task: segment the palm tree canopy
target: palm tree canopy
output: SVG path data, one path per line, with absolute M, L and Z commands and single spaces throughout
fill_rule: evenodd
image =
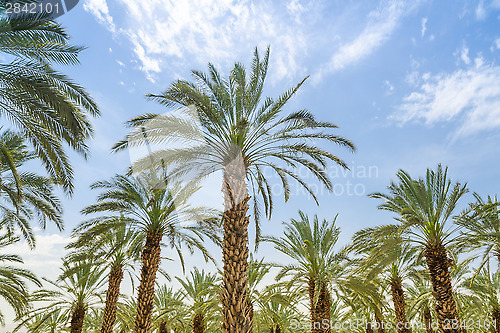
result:
M 0 54 L 11 62 L 0 63 L 0 117 L 4 118 L 25 135 L 48 172 L 63 187 L 66 192 L 71 194 L 73 189 L 73 171 L 64 149 L 63 142 L 86 157 L 88 148 L 85 142 L 92 134 L 92 127 L 88 119 L 88 115 L 95 116 L 99 115 L 97 105 L 82 87 L 52 68 L 50 64 L 74 65 L 78 63 L 78 55 L 82 48 L 69 45 L 69 36 L 58 23 L 48 20 L 41 20 L 36 15 L 28 14 L 10 18 L 6 16 L 0 17 Z
M 182 107 L 175 113 L 159 114 L 145 114 L 130 120 L 128 125 L 137 128 L 113 148 L 117 150 L 152 144 L 163 147 L 173 141 L 185 143 L 184 147 L 162 149 L 138 161 L 134 167 L 140 170 L 149 168 L 152 163 L 169 163 L 173 165 L 172 174 L 193 179 L 200 179 L 217 170 L 224 170 L 240 158 L 242 171 L 251 186 L 258 240 L 260 211 L 259 203 L 262 199 L 266 217 L 270 218 L 273 206 L 272 195 L 267 169 L 277 176 L 283 188 L 285 202 L 289 198 L 291 191 L 290 179 L 304 187 L 316 201 L 316 195 L 306 182 L 300 178 L 297 169 L 303 167 L 331 191 L 332 185 L 325 171 L 329 161 L 347 167 L 339 157 L 320 147 L 319 142 L 330 142 L 354 150 L 353 142 L 330 132 L 338 127 L 334 123 L 317 120 L 314 115 L 305 109 L 290 113 L 284 110 L 287 103 L 303 84 L 305 79 L 275 99 L 263 96 L 264 83 L 267 75 L 269 56 L 269 47 L 262 60 L 256 48 L 251 66 L 248 72 L 241 63 L 236 63 L 228 78 L 223 78 L 212 63 L 208 65 L 208 73 L 192 70 L 193 82 L 186 80 L 177 80 L 161 94 L 149 94 L 149 99 L 168 107 Z
M 427 169 L 426 178 L 413 179 L 407 172 L 400 170 L 397 174 L 398 183 L 391 181 L 388 194 L 378 193 L 369 194 L 371 198 L 382 199 L 384 202 L 378 206 L 379 209 L 391 211 L 399 215 L 395 219 L 401 222 L 399 231 L 403 238 L 427 246 L 441 244 L 445 245 L 457 239 L 449 238 L 455 235 L 456 228 L 447 224 L 450 218 L 454 218 L 459 215 L 454 215 L 459 199 L 468 192 L 466 184 L 454 183 L 447 177 L 448 169 L 438 165 L 437 170 Z

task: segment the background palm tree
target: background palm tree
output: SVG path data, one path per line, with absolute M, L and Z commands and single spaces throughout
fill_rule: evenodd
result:
M 150 94 L 149 98 L 168 107 L 181 106 L 181 116 L 169 115 L 146 114 L 130 120 L 129 124 L 137 128 L 115 146 L 115 150 L 151 143 L 160 144 L 177 139 L 190 143 L 186 148 L 167 149 L 157 153 L 152 160 L 159 161 L 175 165 L 172 171 L 174 175 L 189 175 L 196 181 L 217 170 L 222 170 L 224 203 L 223 280 L 222 298 L 223 308 L 223 332 L 252 332 L 251 308 L 248 299 L 247 283 L 248 269 L 248 232 L 249 218 L 247 214 L 251 192 L 254 205 L 253 216 L 255 220 L 257 242 L 260 234 L 259 223 L 260 210 L 259 203 L 263 203 L 265 215 L 269 218 L 273 208 L 271 187 L 264 171 L 269 168 L 279 178 L 284 190 L 285 202 L 290 197 L 290 179 L 304 187 L 316 201 L 315 192 L 298 176 L 297 168 L 305 168 L 331 191 L 332 185 L 325 171 L 329 161 L 347 167 L 341 159 L 319 146 L 319 142 L 330 142 L 352 150 L 354 146 L 350 141 L 328 132 L 338 127 L 329 122 L 318 121 L 307 109 L 285 114 L 284 106 L 302 85 L 306 79 L 277 98 L 263 98 L 263 90 L 268 68 L 269 48 L 262 60 L 256 48 L 249 73 L 241 64 L 237 62 L 226 80 L 211 63 L 207 74 L 193 69 L 194 83 L 186 80 L 177 80 L 160 95 Z M 149 168 L 151 155 L 143 160 Z M 136 167 L 140 168 L 141 160 Z
M 0 297 L 6 301 L 15 312 L 17 316 L 22 315 L 29 307 L 30 295 L 28 289 L 27 282 L 31 282 L 40 287 L 41 285 L 39 281 L 33 273 L 25 269 L 13 266 L 16 264 L 23 264 L 21 257 L 15 254 L 8 254 L 5 249 L 16 242 L 18 240 L 9 234 L 0 235 Z M 4 317 L 0 309 L 0 324 L 5 324 Z
M 49 178 L 30 171 L 23 171 L 22 166 L 30 161 L 35 157 L 35 153 L 28 148 L 24 137 L 14 132 L 8 130 L 0 132 L 0 197 L 3 201 L 0 205 L 0 229 L 12 234 L 20 233 L 31 247 L 35 247 L 35 239 L 30 222 L 34 219 L 38 219 L 41 228 L 45 228 L 48 221 L 53 223 L 61 230 L 63 226 L 61 203 L 55 194 L 54 182 Z
M 425 258 L 433 289 L 433 294 L 436 299 L 436 313 L 440 331 L 445 332 L 461 332 L 461 326 L 455 300 L 453 296 L 453 291 L 449 268 L 454 264 L 448 257 L 447 245 L 456 241 L 456 227 L 448 225 L 448 220 L 453 219 L 459 199 L 467 192 L 466 186 L 459 183 L 452 184 L 447 175 L 447 169 L 439 165 L 436 171 L 428 169 L 425 178 L 412 179 L 410 175 L 401 169 L 397 174 L 398 183 L 391 182 L 389 188 L 389 194 L 375 193 L 369 197 L 381 199 L 385 202 L 379 205 L 379 209 L 387 210 L 398 214 L 397 220 L 401 222 L 399 232 L 404 242 L 411 242 L 421 246 Z
M 83 223 L 77 229 L 77 233 L 86 230 L 86 235 L 95 234 L 100 234 L 113 229 L 124 222 L 133 230 L 137 230 L 146 239 L 141 254 L 142 267 L 137 299 L 137 312 L 134 331 L 138 333 L 151 332 L 151 319 L 155 297 L 154 289 L 157 272 L 160 266 L 162 238 L 167 237 L 167 244 L 177 252 L 183 267 L 184 265 L 181 247 L 185 246 L 191 254 L 196 249 L 201 251 L 207 261 L 210 257 L 202 243 L 203 235 L 208 235 L 212 238 L 216 238 L 216 212 L 202 207 L 191 207 L 188 200 L 197 188 L 185 187 L 181 188 L 178 184 L 167 187 L 166 177 L 158 178 L 166 181 L 162 185 L 151 187 L 151 182 L 146 179 L 136 179 L 129 177 L 118 175 L 109 180 L 97 182 L 92 185 L 92 189 L 102 189 L 102 193 L 98 195 L 96 204 L 89 206 L 82 210 L 82 214 L 109 213 L 109 215 L 104 215 Z M 192 225 L 187 224 L 190 220 Z
M 16 329 L 17 330 L 21 329 L 25 324 L 30 323 L 34 320 L 43 323 L 48 320 L 52 320 L 54 316 L 64 316 L 71 333 L 82 333 L 86 313 L 89 307 L 91 308 L 100 303 L 101 295 L 100 289 L 105 279 L 104 270 L 98 265 L 91 261 L 69 262 L 63 262 L 61 274 L 55 282 L 44 279 L 50 286 L 52 290 L 43 290 L 33 293 L 32 298 L 33 302 L 41 302 L 49 304 L 28 312 L 24 315 Z
M 69 44 L 69 36 L 59 23 L 38 17 L 33 13 L 10 18 L 5 15 L 0 18 L 0 54 L 4 55 L 3 59 L 10 59 L 8 63 L 0 63 L 0 117 L 6 119 L 23 134 L 34 148 L 36 154 L 43 163 L 47 171 L 64 189 L 68 194 L 73 192 L 73 171 L 64 149 L 64 143 L 83 156 L 87 156 L 88 150 L 86 142 L 92 133 L 92 128 L 87 116 L 98 116 L 99 112 L 96 104 L 83 88 L 52 68 L 52 64 L 74 65 L 78 63 L 78 55 L 83 49 Z
M 327 220 L 320 221 L 316 215 L 311 221 L 307 215 L 299 210 L 299 219 L 293 219 L 288 223 L 284 223 L 285 228 L 283 236 L 279 238 L 273 237 L 264 237 L 266 241 L 273 243 L 276 249 L 293 259 L 294 263 L 287 265 L 281 265 L 281 270 L 277 276 L 278 279 L 288 275 L 294 283 L 300 283 L 308 295 L 312 332 L 330 332 L 330 314 L 332 285 L 342 284 L 344 265 L 348 256 L 342 251 L 336 253 L 335 248 L 341 231 L 335 224 L 336 218 L 331 222 Z M 323 320 L 328 323 L 327 328 L 323 324 Z
M 180 290 L 174 290 L 173 288 L 166 285 L 162 285 L 157 288 L 155 295 L 155 310 L 153 319 L 158 333 L 165 333 L 173 331 L 176 332 L 186 331 L 190 326 L 189 324 L 190 318 L 186 318 L 189 311 L 187 304 L 185 304 L 185 294 Z
M 74 234 L 74 237 L 79 236 L 77 240 L 66 247 L 76 251 L 70 255 L 71 260 L 79 260 L 91 257 L 98 264 L 109 270 L 108 277 L 108 285 L 100 333 L 111 333 L 115 322 L 118 299 L 120 294 L 120 287 L 124 274 L 124 269 L 133 268 L 133 264 L 139 260 L 141 251 L 144 243 L 144 235 L 134 230 L 129 229 L 124 222 L 105 233 L 96 232 L 92 228 L 83 232 Z

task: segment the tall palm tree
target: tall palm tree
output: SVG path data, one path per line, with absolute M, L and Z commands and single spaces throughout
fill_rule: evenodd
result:
M 181 107 L 179 115 L 171 114 L 164 115 L 146 114 L 133 119 L 128 123 L 137 128 L 115 146 L 115 150 L 152 143 L 161 144 L 177 139 L 189 144 L 184 148 L 168 148 L 157 153 L 153 159 L 143 158 L 146 166 L 150 160 L 160 160 L 177 166 L 171 171 L 175 175 L 188 175 L 194 179 L 200 179 L 218 170 L 222 170 L 223 176 L 222 190 L 224 199 L 223 282 L 222 298 L 223 310 L 223 332 L 252 332 L 251 308 L 248 299 L 247 283 L 248 269 L 248 248 L 249 202 L 251 193 L 254 205 L 253 216 L 255 220 L 257 241 L 260 235 L 259 222 L 260 209 L 258 204 L 263 202 L 265 214 L 269 219 L 273 206 L 270 178 L 265 174 L 268 169 L 278 177 L 283 189 L 285 201 L 289 198 L 291 191 L 290 180 L 305 188 L 316 201 L 316 194 L 297 173 L 297 168 L 303 168 L 309 172 L 331 191 L 332 185 L 325 170 L 329 161 L 346 168 L 345 162 L 321 146 L 320 142 L 333 143 L 352 150 L 354 146 L 349 140 L 329 132 L 337 127 L 332 123 L 317 120 L 307 109 L 289 113 L 284 110 L 286 104 L 304 83 L 306 79 L 277 98 L 263 98 L 263 90 L 268 68 L 269 48 L 262 60 L 256 48 L 249 74 L 242 64 L 236 62 L 228 78 L 224 78 L 211 63 L 208 73 L 192 70 L 194 81 L 177 80 L 160 95 L 150 94 L 149 98 L 168 107 Z
M 66 247 L 76 251 L 69 256 L 73 259 L 78 259 L 92 257 L 98 263 L 109 270 L 108 277 L 108 286 L 100 333 L 111 333 L 116 319 L 116 313 L 118 300 L 120 293 L 120 287 L 124 274 L 124 269 L 133 268 L 133 263 L 139 260 L 144 241 L 144 235 L 134 230 L 128 229 L 125 223 L 124 223 L 103 234 L 97 233 L 91 229 L 81 233 L 77 233 L 73 236 L 79 236 L 77 240 Z
M 6 248 L 15 243 L 18 239 L 15 238 L 8 234 L 0 235 L 0 297 L 5 300 L 14 311 L 18 317 L 28 309 L 30 296 L 28 289 L 27 282 L 31 282 L 38 286 L 42 286 L 34 274 L 27 270 L 14 266 L 17 264 L 23 264 L 23 261 L 21 257 L 17 255 L 4 252 Z M 4 325 L 4 316 L 0 310 L 0 324 Z
M 91 261 L 70 262 L 65 261 L 62 266 L 60 275 L 55 282 L 44 279 L 50 286 L 53 290 L 42 290 L 33 294 L 33 301 L 38 302 L 49 303 L 49 304 L 28 312 L 24 315 L 16 329 L 17 330 L 36 319 L 42 324 L 46 321 L 51 319 L 55 316 L 63 315 L 66 319 L 66 325 L 69 321 L 69 327 L 70 333 L 82 333 L 86 313 L 89 307 L 92 307 L 100 303 L 100 290 L 104 281 L 104 270 L 98 265 Z
M 175 277 L 182 286 L 182 290 L 186 300 L 190 301 L 191 305 L 192 319 L 192 333 L 204 333 L 207 326 L 207 322 L 218 310 L 218 299 L 217 295 L 218 289 L 216 285 L 218 279 L 216 275 L 195 268 L 194 270 L 190 272 L 191 278 L 182 279 L 178 277 Z
M 163 184 L 151 188 L 151 179 L 140 179 L 118 175 L 108 180 L 94 183 L 91 188 L 103 190 L 97 197 L 97 203 L 89 206 L 82 210 L 82 214 L 106 214 L 83 223 L 77 228 L 77 232 L 87 230 L 84 234 L 101 234 L 125 222 L 129 228 L 143 234 L 145 240 L 141 256 L 142 265 L 137 300 L 137 312 L 134 331 L 138 333 L 147 333 L 151 331 L 151 319 L 155 297 L 154 289 L 157 272 L 160 264 L 162 239 L 165 237 L 169 246 L 177 252 L 183 266 L 182 246 L 186 246 L 191 254 L 196 249 L 200 250 L 206 259 L 211 258 L 202 243 L 203 235 L 215 237 L 217 222 L 212 219 L 216 216 L 215 211 L 201 207 L 192 207 L 188 201 L 190 196 L 195 192 L 196 188 L 168 184 L 163 173 Z M 187 222 L 194 222 L 190 226 Z
M 360 267 L 368 276 L 379 277 L 390 284 L 391 295 L 395 313 L 396 324 L 396 328 L 399 333 L 404 333 L 411 332 L 410 324 L 407 318 L 406 309 L 405 293 L 403 287 L 403 282 L 411 273 L 418 261 L 418 249 L 412 244 L 406 243 L 402 243 L 397 231 L 397 226 L 392 225 L 370 228 L 366 228 L 356 232 L 353 238 L 352 250 L 364 257 Z
M 425 178 L 414 179 L 406 172 L 401 170 L 397 173 L 398 183 L 393 182 L 388 186 L 389 194 L 375 193 L 369 196 L 385 201 L 378 208 L 399 214 L 397 219 L 400 223 L 398 230 L 403 241 L 417 244 L 422 248 L 428 269 L 433 290 L 433 294 L 436 299 L 436 311 L 440 332 L 461 332 L 461 325 L 453 293 L 452 283 L 449 269 L 453 264 L 448 255 L 447 246 L 456 240 L 456 227 L 449 225 L 449 220 L 459 216 L 453 215 L 456 210 L 459 201 L 467 191 L 466 185 L 458 183 L 452 184 L 447 175 L 447 169 L 439 165 L 436 171 L 428 169 Z
M 331 332 L 330 321 L 331 293 L 331 286 L 340 283 L 343 278 L 344 264 L 347 258 L 343 251 L 337 252 L 335 248 L 341 232 L 335 224 L 336 218 L 331 222 L 327 220 L 320 221 L 316 215 L 311 221 L 305 213 L 299 211 L 299 219 L 291 219 L 290 223 L 284 223 L 285 228 L 284 233 L 280 238 L 266 236 L 265 240 L 273 243 L 277 250 L 293 259 L 294 263 L 287 265 L 283 265 L 277 276 L 278 280 L 284 276 L 290 276 L 292 281 L 307 286 L 307 293 L 309 297 L 309 305 L 312 333 L 319 332 Z M 323 326 L 324 321 L 329 324 Z
M 78 65 L 78 55 L 84 48 L 72 46 L 69 42 L 70 37 L 61 25 L 53 21 L 42 19 L 33 13 L 14 17 L 0 16 L 0 54 L 4 60 L 0 64 L 0 116 L 17 128 L 29 141 L 48 172 L 64 189 L 68 194 L 73 192 L 73 171 L 64 148 L 64 144 L 86 157 L 88 152 L 86 142 L 92 133 L 92 127 L 88 119 L 88 115 L 95 116 L 99 115 L 97 105 L 84 89 L 63 74 L 53 69 L 52 65 Z
M 23 136 L 14 132 L 7 130 L 0 132 L 0 197 L 3 201 L 0 205 L 0 229 L 12 234 L 19 232 L 32 248 L 35 244 L 35 240 L 30 222 L 38 217 L 40 227 L 45 228 L 48 221 L 53 223 L 61 230 L 63 226 L 61 203 L 55 194 L 54 182 L 49 178 L 30 171 L 21 170 L 23 166 L 35 157 L 35 153 L 27 147 L 26 140 Z

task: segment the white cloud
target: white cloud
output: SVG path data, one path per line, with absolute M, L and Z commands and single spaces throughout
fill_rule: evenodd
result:
M 475 15 L 477 20 L 484 20 L 486 17 L 486 10 L 485 10 L 483 1 L 480 1 L 478 5 L 475 10 Z
M 115 25 L 112 17 L 109 13 L 109 11 L 106 0 L 86 0 L 83 5 L 83 8 L 94 15 L 100 23 L 105 24 L 110 31 L 115 32 Z M 111 53 L 111 47 L 110 50 Z
M 439 122 L 458 121 L 460 125 L 454 134 L 455 138 L 472 134 L 480 131 L 500 128 L 500 67 L 492 64 L 485 66 L 483 58 L 476 58 L 473 66 L 450 73 L 445 73 L 434 75 L 422 75 L 420 89 L 411 93 L 403 99 L 403 103 L 399 108 L 398 112 L 390 117 L 404 123 L 414 120 L 423 120 L 428 126 Z
M 339 71 L 352 64 L 355 63 L 369 55 L 386 41 L 394 31 L 402 17 L 408 13 L 414 7 L 408 7 L 406 3 L 399 1 L 392 1 L 386 6 L 370 12 L 368 16 L 368 22 L 362 32 L 352 41 L 343 45 L 330 59 L 328 63 L 323 66 L 319 72 L 314 75 L 315 81 L 319 81 L 324 75 Z
M 421 37 L 423 38 L 425 35 L 427 28 L 426 26 L 428 18 L 427 17 L 423 17 L 425 18 L 422 18 L 421 25 Z
M 460 57 L 463 62 L 468 65 L 469 63 L 470 65 L 470 59 L 468 55 L 469 51 L 469 50 L 464 44 L 461 51 Z
M 497 38 L 494 42 L 494 44 L 496 48 L 496 49 L 500 49 L 500 38 Z

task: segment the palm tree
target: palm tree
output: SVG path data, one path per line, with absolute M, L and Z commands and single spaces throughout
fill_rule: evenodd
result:
M 320 222 L 316 215 L 310 222 L 310 218 L 299 210 L 299 219 L 291 219 L 290 223 L 284 223 L 285 229 L 284 234 L 281 238 L 271 237 L 265 237 L 266 241 L 272 242 L 278 251 L 285 254 L 294 260 L 294 264 L 283 265 L 277 277 L 279 279 L 285 276 L 290 276 L 292 281 L 307 286 L 312 332 L 331 332 L 330 321 L 331 294 L 332 290 L 330 286 L 342 283 L 345 262 L 347 258 L 343 251 L 335 252 L 335 247 L 339 238 L 340 230 L 335 224 L 336 218 L 331 222 L 326 219 Z M 322 325 L 326 321 L 329 325 Z
M 155 294 L 155 312 L 154 321 L 158 329 L 157 333 L 165 333 L 173 331 L 178 332 L 180 328 L 184 328 L 190 325 L 185 321 L 188 310 L 186 304 L 184 303 L 185 295 L 181 290 L 174 291 L 173 288 L 162 285 L 157 290 Z
M 412 282 L 407 291 L 410 297 L 409 317 L 411 318 L 420 315 L 423 322 L 426 333 L 434 333 L 434 329 L 432 311 L 435 301 L 432 295 L 432 287 L 427 273 L 419 270 L 414 270 L 410 276 Z
M 70 333 L 82 333 L 86 313 L 89 307 L 91 308 L 100 303 L 100 289 L 104 281 L 103 276 L 104 270 L 98 265 L 91 261 L 69 262 L 65 261 L 62 266 L 60 275 L 55 282 L 44 279 L 54 290 L 41 290 L 33 294 L 33 302 L 40 302 L 49 303 L 49 305 L 43 306 L 32 311 L 26 313 L 16 329 L 17 331 L 26 324 L 36 320 L 42 323 L 55 317 L 63 315 L 69 323 Z
M 79 236 L 78 240 L 68 245 L 67 248 L 73 248 L 76 252 L 69 255 L 73 259 L 78 259 L 92 257 L 98 263 L 109 269 L 108 278 L 108 286 L 100 333 L 111 333 L 116 319 L 117 304 L 120 293 L 120 286 L 124 275 L 124 271 L 128 268 L 132 268 L 134 262 L 138 261 L 144 240 L 143 234 L 130 229 L 123 223 L 109 232 L 102 234 L 95 233 L 92 229 L 73 236 Z
M 4 299 L 14 311 L 17 316 L 19 316 L 26 311 L 29 306 L 29 302 L 30 296 L 27 285 L 27 282 L 31 282 L 38 286 L 42 286 L 35 275 L 28 270 L 16 267 L 10 264 L 24 264 L 22 259 L 19 255 L 5 253 L 4 249 L 13 244 L 18 240 L 9 234 L 4 234 L 0 236 L 0 297 Z M 4 316 L 0 310 L 0 324 L 4 325 Z
M 356 232 L 353 238 L 353 242 L 352 249 L 359 255 L 363 255 L 363 261 L 359 268 L 369 275 L 367 276 L 379 277 L 383 280 L 389 283 L 391 290 L 391 295 L 395 313 L 396 324 L 396 328 L 399 333 L 406 333 L 411 332 L 410 324 L 407 320 L 405 294 L 403 287 L 403 282 L 412 271 L 418 261 L 418 249 L 412 244 L 402 242 L 397 232 L 397 226 L 392 225 L 370 228 L 366 228 Z
M 130 120 L 129 124 L 137 128 L 115 146 L 115 150 L 152 143 L 161 144 L 177 139 L 188 143 L 187 147 L 166 149 L 146 158 L 136 166 L 140 171 L 142 163 L 149 167 L 151 160 L 164 162 L 175 166 L 171 172 L 175 175 L 190 175 L 195 181 L 221 169 L 223 176 L 222 192 L 224 197 L 223 284 L 222 296 L 223 312 L 223 332 L 252 332 L 251 310 L 247 289 L 248 263 L 248 216 L 250 193 L 254 203 L 253 216 L 255 220 L 257 242 L 260 234 L 259 221 L 260 212 L 259 203 L 263 203 L 265 215 L 270 218 L 273 205 L 270 181 L 265 172 L 269 170 L 278 176 L 283 189 L 285 201 L 290 197 L 290 179 L 305 188 L 316 201 L 316 194 L 296 172 L 299 167 L 308 171 L 331 191 L 332 185 L 325 170 L 329 161 L 347 167 L 341 159 L 319 146 L 319 142 L 330 142 L 353 150 L 354 146 L 349 140 L 327 132 L 336 128 L 335 124 L 316 120 L 313 114 L 305 110 L 285 114 L 284 106 L 302 85 L 306 79 L 277 98 L 263 98 L 262 93 L 268 68 L 269 48 L 263 59 L 255 49 L 250 74 L 241 63 L 236 63 L 226 80 L 211 63 L 207 74 L 193 69 L 194 83 L 186 80 L 177 80 L 160 95 L 149 94 L 150 99 L 168 107 L 180 106 L 179 115 L 171 114 L 164 115 L 146 114 Z
M 34 148 L 37 155 L 43 163 L 47 171 L 64 189 L 68 194 L 73 192 L 73 171 L 63 146 L 65 144 L 86 157 L 88 149 L 85 143 L 92 133 L 92 128 L 87 116 L 98 116 L 99 112 L 96 104 L 84 89 L 64 75 L 53 69 L 52 64 L 63 65 L 78 65 L 78 55 L 84 48 L 69 45 L 69 36 L 59 23 L 38 17 L 32 13 L 11 18 L 4 15 L 0 19 L 0 54 L 2 58 L 12 60 L 7 63 L 0 63 L 0 117 L 5 118 L 24 135 Z
M 109 213 L 109 215 L 104 215 L 83 223 L 77 229 L 77 233 L 85 230 L 84 235 L 101 234 L 125 222 L 129 228 L 142 234 L 145 240 L 141 256 L 142 265 L 137 302 L 137 312 L 134 331 L 139 333 L 151 331 L 151 319 L 154 302 L 154 286 L 161 259 L 161 252 L 162 238 L 167 237 L 168 245 L 178 253 L 183 266 L 182 246 L 185 245 L 191 254 L 196 249 L 200 250 L 206 259 L 211 258 L 202 243 L 204 234 L 215 238 L 216 225 L 212 219 L 216 216 L 215 211 L 200 207 L 191 207 L 188 200 L 197 188 L 183 187 L 177 185 L 167 186 L 166 180 L 161 186 L 151 187 L 149 180 L 118 175 L 107 181 L 95 182 L 90 188 L 103 190 L 97 199 L 97 203 L 89 206 L 82 210 L 82 214 Z M 187 221 L 193 221 L 194 225 L 188 225 Z
M 216 285 L 218 279 L 216 275 L 195 268 L 194 270 L 190 272 L 191 278 L 182 279 L 178 277 L 176 277 L 182 287 L 182 291 L 185 299 L 190 301 L 191 303 L 190 309 L 193 314 L 192 319 L 192 333 L 204 333 L 207 326 L 207 322 L 218 310 L 218 299 L 217 295 L 218 289 Z
M 55 194 L 54 182 L 50 178 L 28 171 L 21 171 L 21 167 L 35 157 L 35 153 L 28 148 L 24 137 L 14 132 L 8 130 L 0 132 L 0 198 L 4 199 L 0 207 L 0 228 L 11 234 L 19 232 L 31 247 L 35 247 L 35 240 L 31 226 L 30 221 L 38 217 L 40 227 L 45 228 L 48 221 L 54 223 L 61 230 L 63 226 L 61 203 Z
M 439 165 L 436 172 L 428 168 L 425 179 L 412 179 L 408 173 L 402 170 L 397 173 L 398 183 L 392 182 L 388 189 L 390 194 L 374 193 L 370 197 L 384 200 L 379 209 L 390 211 L 398 214 L 397 219 L 400 223 L 398 230 L 403 241 L 417 244 L 422 248 L 428 269 L 433 290 L 433 294 L 436 299 L 436 311 L 440 332 L 461 332 L 461 325 L 454 297 L 449 268 L 454 264 L 448 257 L 447 246 L 456 240 L 455 228 L 449 226 L 448 221 L 457 216 L 453 216 L 459 200 L 467 191 L 466 186 L 459 183 L 453 184 L 447 177 L 447 169 Z

